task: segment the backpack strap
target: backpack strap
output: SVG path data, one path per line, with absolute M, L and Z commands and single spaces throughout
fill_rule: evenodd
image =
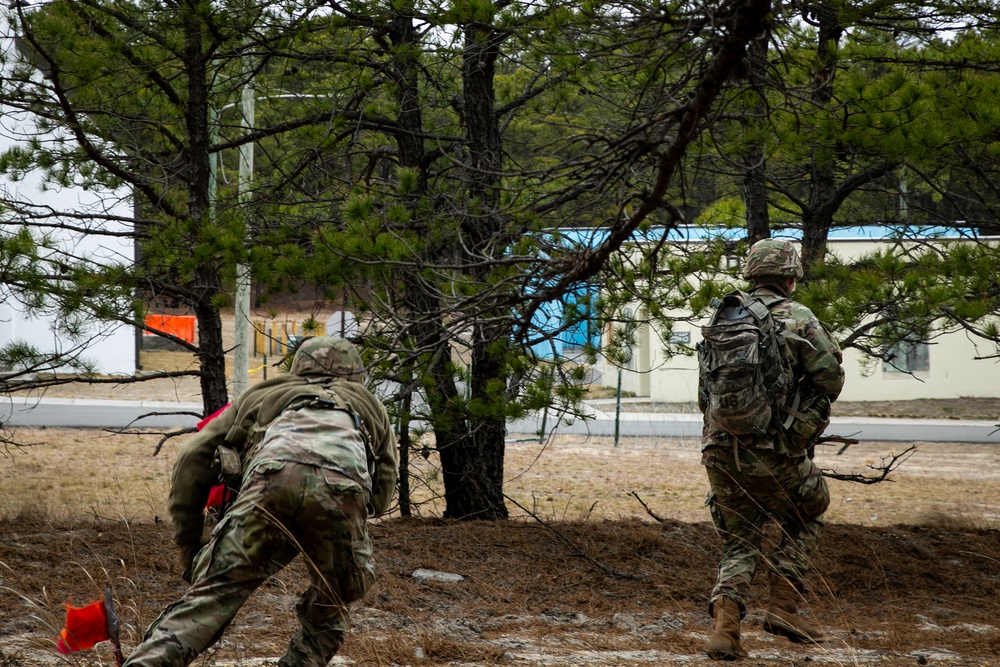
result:
M 762 321 L 769 316 L 769 307 L 759 299 L 748 295 L 748 297 L 744 303 L 744 307 L 753 314 L 758 321 Z
M 805 416 L 797 410 L 801 404 L 801 392 L 797 390 L 795 394 L 791 405 L 780 406 L 780 408 L 787 416 L 781 425 L 783 429 L 787 431 L 791 426 L 795 418 L 801 419 L 805 419 Z
M 749 295 L 754 299 L 763 303 L 769 307 L 781 302 L 790 300 L 787 297 L 775 294 L 763 294 L 759 296 L 755 295 Z

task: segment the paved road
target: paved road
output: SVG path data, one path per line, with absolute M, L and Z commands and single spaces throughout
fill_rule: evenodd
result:
M 107 401 L 88 399 L 38 399 L 0 396 L 0 422 L 11 428 L 34 426 L 118 429 L 127 428 L 173 429 L 194 426 L 200 418 L 201 404 L 152 401 Z M 858 438 L 864 441 L 1000 443 L 1000 425 L 990 421 L 922 420 L 860 418 L 834 418 L 826 433 Z M 618 428 L 621 436 L 699 437 L 701 432 L 701 415 L 689 414 L 621 412 Z M 563 434 L 588 434 L 598 436 L 613 436 L 615 431 L 614 413 L 603 412 L 597 407 L 590 407 L 591 418 L 566 423 L 551 415 L 544 421 L 548 432 L 554 429 Z M 512 421 L 507 428 L 512 436 L 537 434 L 541 426 L 541 417 Z
M 855 438 L 863 441 L 924 442 L 1000 443 L 1000 425 L 994 422 L 984 421 L 881 419 L 871 418 L 838 418 L 834 417 L 825 435 L 838 435 Z M 620 436 L 700 437 L 702 429 L 701 415 L 657 413 L 622 413 L 619 422 Z M 593 419 L 558 425 L 558 432 L 566 434 L 589 434 L 597 436 L 613 436 L 615 431 L 614 415 L 598 414 Z M 540 428 L 540 420 L 521 420 L 510 425 L 510 433 L 537 433 Z M 546 420 L 546 430 L 552 430 L 554 419 Z
M 19 396 L 2 396 L 0 400 L 0 422 L 11 428 L 32 426 L 98 428 L 119 429 L 128 427 L 162 429 L 173 429 L 183 427 L 194 427 L 199 420 L 202 409 L 202 403 L 180 403 L 156 401 L 113 401 L 86 399 L 35 398 Z

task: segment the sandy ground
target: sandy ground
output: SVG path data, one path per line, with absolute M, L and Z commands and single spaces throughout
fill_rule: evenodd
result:
M 418 518 L 394 517 L 371 524 L 380 577 L 375 589 L 354 608 L 352 631 L 337 664 L 378 665 L 624 665 L 710 664 L 701 652 L 708 624 L 705 608 L 721 546 L 702 504 L 707 486 L 694 440 L 626 438 L 616 448 L 611 439 L 563 436 L 547 443 L 509 442 L 506 485 L 512 521 L 458 523 L 440 520 L 439 475 L 434 454 L 414 469 Z M 833 498 L 827 530 L 810 579 L 809 610 L 832 634 L 823 646 L 797 646 L 760 630 L 767 592 L 758 576 L 743 633 L 751 664 L 994 665 L 1000 652 L 1000 521 L 1000 451 L 992 446 L 917 444 L 917 449 L 888 482 L 874 486 L 830 480 Z M 126 653 L 162 607 L 185 590 L 177 571 L 164 504 L 175 442 L 153 458 L 154 437 L 40 429 L 29 434 L 36 446 L 8 451 L 0 461 L 0 663 L 4 667 L 63 664 L 53 651 L 66 600 L 79 604 L 98 598 L 106 581 L 114 587 Z M 217 647 L 195 665 L 255 666 L 277 657 L 296 625 L 293 604 L 306 584 L 301 564 L 272 579 L 251 598 Z M 901 446 L 868 442 L 837 456 L 835 450 L 822 450 L 816 458 L 825 469 L 860 475 Z M 71 658 L 79 665 L 112 665 L 107 642 Z M 421 568 L 460 574 L 463 581 L 451 584 L 416 580 L 411 574 Z

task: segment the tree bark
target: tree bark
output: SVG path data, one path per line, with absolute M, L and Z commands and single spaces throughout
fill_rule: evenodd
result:
M 188 213 L 196 229 L 213 224 L 209 192 L 211 168 L 209 158 L 211 139 L 209 116 L 208 58 L 205 52 L 205 26 L 199 15 L 199 6 L 185 3 L 185 53 L 188 97 L 184 115 L 188 131 L 187 166 L 188 192 Z M 205 415 L 211 414 L 226 404 L 228 397 L 221 319 L 216 300 L 222 290 L 219 270 L 213 262 L 204 262 L 195 269 L 192 290 L 195 295 L 194 311 L 197 321 L 199 336 L 200 381 Z M 192 245 L 200 241 L 196 238 L 191 238 Z
M 503 342 L 510 337 L 510 325 L 488 323 L 504 321 L 502 312 L 478 318 L 472 333 L 472 363 L 470 377 L 470 399 L 466 413 L 467 427 L 458 439 L 447 444 L 454 467 L 445 477 L 446 491 L 446 516 L 456 518 L 507 519 L 508 513 L 503 496 L 503 472 L 506 431 L 505 391 L 509 378 L 505 361 L 506 351 Z M 489 26 L 477 23 L 463 25 L 465 37 L 463 56 L 463 106 L 471 165 L 467 172 L 468 212 L 461 228 L 471 241 L 466 259 L 471 274 L 484 285 L 489 272 L 490 248 L 504 248 L 503 220 L 498 210 L 502 143 L 496 110 L 494 84 L 495 66 L 503 38 Z
M 431 370 L 424 377 L 422 387 L 428 400 L 429 422 L 433 430 L 445 489 L 445 517 L 495 519 L 508 517 L 502 498 L 503 450 L 506 431 L 502 408 L 499 416 L 485 419 L 470 411 L 469 405 L 483 404 L 487 386 L 497 377 L 499 366 L 478 326 L 474 328 L 471 402 L 465 402 L 459 392 L 451 362 L 452 340 L 440 313 L 442 304 L 434 285 L 416 270 L 405 271 L 406 302 L 416 321 L 411 330 L 414 346 Z M 468 127 L 471 160 L 469 198 L 478 202 L 480 212 L 490 212 L 496 207 L 495 183 L 499 177 L 500 149 L 492 85 L 493 67 L 499 48 L 492 42 L 493 52 L 467 56 L 465 69 L 484 66 L 483 71 L 472 71 L 468 82 L 463 100 L 466 112 L 474 115 Z M 397 134 L 400 165 L 420 169 L 417 189 L 410 203 L 414 209 L 427 190 L 426 161 L 418 83 L 418 33 L 405 9 L 391 19 L 385 30 L 394 47 L 390 72 L 396 86 L 401 131 Z M 480 215 L 470 215 L 461 228 L 472 239 L 468 246 L 478 250 L 493 233 L 488 224 L 481 224 Z M 476 252 L 464 259 L 474 275 L 481 260 Z M 446 248 L 430 247 L 424 250 L 431 263 Z M 467 245 L 456 240 L 456 247 Z
M 836 188 L 835 175 L 835 159 L 822 156 L 824 151 L 814 151 L 811 166 L 810 191 L 806 210 L 803 215 L 802 262 L 807 279 L 817 264 L 822 262 L 825 255 L 827 237 L 833 221 L 832 211 L 825 211 L 826 205 L 833 199 Z M 818 43 L 812 100 L 819 112 L 824 114 L 829 108 L 833 98 L 833 84 L 836 66 L 836 46 L 843 32 L 838 9 L 831 3 L 819 2 L 812 9 L 813 18 L 818 24 Z
M 770 237 L 768 200 L 766 182 L 766 168 L 764 147 L 761 141 L 753 139 L 748 144 L 744 158 L 745 171 L 743 176 L 742 189 L 746 214 L 748 240 L 751 245 L 760 240 Z M 769 31 L 764 30 L 762 34 L 748 44 L 747 61 L 750 84 L 757 94 L 755 101 L 746 111 L 749 117 L 748 124 L 762 122 L 766 114 L 766 102 L 763 91 L 766 71 Z

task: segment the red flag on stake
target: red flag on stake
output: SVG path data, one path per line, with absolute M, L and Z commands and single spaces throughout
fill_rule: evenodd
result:
M 115 649 L 116 664 L 122 665 L 124 661 L 120 649 L 117 617 L 115 616 L 110 586 L 106 586 L 104 599 L 81 607 L 76 607 L 66 604 L 66 620 L 57 643 L 57 650 L 61 655 L 92 648 L 98 643 L 105 641 L 111 641 Z
M 66 654 L 77 651 L 91 648 L 96 644 L 110 639 L 107 629 L 107 618 L 103 599 L 83 607 L 74 607 L 67 604 L 66 621 L 56 648 L 60 654 Z

